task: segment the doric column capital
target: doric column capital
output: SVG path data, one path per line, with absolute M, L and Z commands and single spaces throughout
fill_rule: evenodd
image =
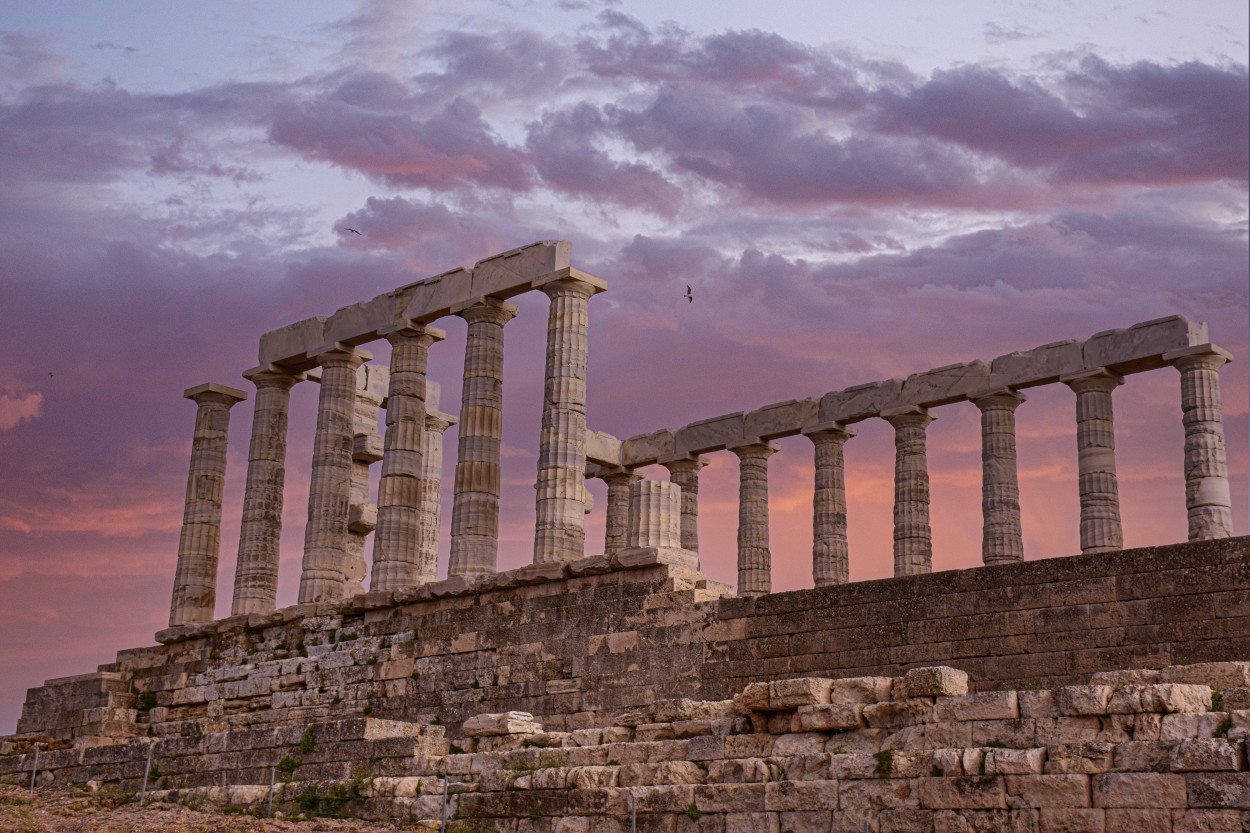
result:
M 627 484 L 631 485 L 639 480 L 643 479 L 643 475 L 634 470 L 618 466 L 619 467 L 598 469 L 598 471 L 588 472 L 588 476 L 596 477 L 609 485 L 618 484 Z
M 456 416 L 449 414 L 436 411 L 427 411 L 425 422 L 425 430 L 430 431 L 435 431 L 442 433 L 451 426 L 456 424 L 460 421 Z
M 800 432 L 815 444 L 826 442 L 843 442 L 857 435 L 855 431 L 838 422 L 830 422 L 804 429 Z
M 1163 360 L 1182 372 L 1191 369 L 1206 369 L 1217 370 L 1224 364 L 1233 360 L 1231 353 L 1215 345 L 1209 343 L 1190 347 L 1166 353 L 1162 356 Z
M 336 343 L 324 347 L 313 356 L 319 367 L 332 367 L 341 366 L 357 368 L 374 357 L 371 352 L 341 344 Z
M 289 370 L 278 365 L 270 364 L 266 364 L 244 371 L 241 375 L 259 389 L 266 388 L 284 389 L 288 390 L 297 383 L 306 379 L 306 375 L 301 372 Z
M 198 405 L 202 406 L 209 403 L 223 405 L 228 408 L 239 402 L 247 399 L 247 393 L 237 389 L 215 383 L 206 383 L 184 390 L 184 397 L 193 401 Z
M 683 456 L 661 461 L 660 465 L 664 466 L 671 474 L 675 472 L 687 472 L 696 473 L 709 464 L 706 458 L 696 455 L 683 455 Z
M 519 309 L 515 304 L 488 296 L 479 299 L 464 307 L 454 310 L 455 314 L 462 318 L 470 325 L 483 322 L 491 323 L 501 327 L 517 315 Z
M 1097 369 L 1061 376 L 1059 381 L 1065 384 L 1078 394 L 1093 392 L 1109 393 L 1124 383 L 1124 376 L 1106 368 Z
M 905 406 L 884 411 L 880 413 L 880 417 L 888 422 L 896 429 L 907 427 L 925 427 L 936 418 L 927 408 L 916 406 Z
M 740 460 L 755 459 L 766 459 L 779 450 L 778 446 L 770 442 L 756 440 L 729 447 L 728 449 L 737 455 Z
M 570 267 L 533 280 L 532 287 L 540 289 L 551 298 L 572 296 L 587 299 L 594 295 L 607 289 L 607 283 L 600 278 Z
M 971 398 L 971 402 L 983 412 L 991 410 L 1008 410 L 1013 411 L 1028 398 L 1023 394 L 1010 388 L 1004 388 Z
M 378 333 L 382 336 L 393 346 L 415 340 L 424 342 L 424 347 L 446 338 L 445 330 L 435 327 L 421 324 L 408 320 L 402 320 L 388 327 L 379 329 Z

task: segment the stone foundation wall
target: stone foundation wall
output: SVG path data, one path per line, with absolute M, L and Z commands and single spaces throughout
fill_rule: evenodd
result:
M 747 598 L 728 597 L 729 589 L 682 567 L 643 557 L 535 565 L 522 570 L 244 616 L 161 632 L 158 646 L 123 651 L 98 673 L 51 682 L 30 692 L 17 732 L 82 743 L 133 736 L 161 737 L 321 722 L 365 715 L 457 727 L 471 715 L 515 709 L 535 713 L 548 729 L 564 731 L 602 727 L 624 708 L 675 697 L 717 701 L 764 677 L 886 675 L 923 665 L 946 664 L 969 671 L 978 689 L 1044 688 L 1087 679 L 1092 672 L 1250 658 L 1250 538 L 1238 538 L 897 578 Z
M 630 829 L 682 833 L 962 833 L 973 831 L 1025 833 L 1241 833 L 1250 822 L 1250 778 L 1246 758 L 1250 722 L 1250 662 L 1171 667 L 1160 671 L 1102 673 L 1086 684 L 1034 691 L 997 690 L 970 694 L 966 674 L 948 667 L 914 669 L 902 678 L 795 679 L 751 684 L 729 701 L 668 700 L 621 712 L 604 727 L 563 732 L 543 731 L 522 715 L 472 721 L 478 735 L 450 744 L 441 727 L 366 718 L 264 730 L 244 730 L 46 752 L 39 784 L 70 782 L 138 791 L 147 770 L 149 795 L 155 801 L 211 801 L 248 810 L 435 821 L 447 814 L 449 830 L 509 833 L 622 833 Z M 0 777 L 27 784 L 34 754 L 0 755 Z

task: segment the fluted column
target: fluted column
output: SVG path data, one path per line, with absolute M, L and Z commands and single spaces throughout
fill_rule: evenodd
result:
M 1080 498 L 1080 537 L 1082 554 L 1122 550 L 1123 542 L 1116 471 L 1112 391 L 1124 382 L 1121 375 L 1105 369 L 1099 369 L 1060 378 L 1076 393 L 1076 407 L 1078 458 L 1078 482 Z
M 754 596 L 771 592 L 771 556 L 769 538 L 768 485 L 767 474 L 768 458 L 778 450 L 775 445 L 765 442 L 756 442 L 730 448 L 740 459 L 739 500 L 739 521 L 737 539 L 738 561 L 738 596 Z
M 662 462 L 669 472 L 671 482 L 677 484 L 681 490 L 681 547 L 693 553 L 698 553 L 698 507 L 699 471 L 708 464 L 705 458 L 695 456 Z
M 223 489 L 226 469 L 229 411 L 233 405 L 246 399 L 246 392 L 209 382 L 186 390 L 183 395 L 196 403 L 197 407 L 183 517 L 171 603 L 169 623 L 171 627 L 189 623 L 211 621 L 214 613 Z
M 466 342 L 457 463 L 455 473 L 449 576 L 470 576 L 495 572 L 497 567 L 500 492 L 504 347 L 504 325 L 517 314 L 517 306 L 500 300 L 486 298 L 458 313 L 468 324 Z
M 803 432 L 814 443 L 815 481 L 813 504 L 813 578 L 816 588 L 849 582 L 849 564 L 847 534 L 847 514 L 843 451 L 844 443 L 856 433 L 836 423 L 830 426 Z
M 357 386 L 353 419 L 353 444 L 348 509 L 348 530 L 342 596 L 352 596 L 364 592 L 364 578 L 368 570 L 365 554 L 366 540 L 369 534 L 375 531 L 378 523 L 378 507 L 370 498 L 370 466 L 383 458 L 384 439 L 378 431 L 379 411 L 389 384 L 389 372 L 387 368 L 375 365 L 364 365 L 357 369 Z
M 930 524 L 930 492 L 926 448 L 926 427 L 934 418 L 928 409 L 912 406 L 884 412 L 880 415 L 889 422 L 895 430 L 896 463 L 895 468 L 894 535 L 894 564 L 896 576 L 932 572 L 932 536 Z
M 404 323 L 385 335 L 392 348 L 386 411 L 386 429 L 378 493 L 378 505 L 370 586 L 370 590 L 393 590 L 418 584 L 418 541 L 420 533 L 422 506 L 421 486 L 424 474 L 422 440 L 426 422 L 426 376 L 429 347 L 446 334 L 433 327 Z
M 599 475 L 608 487 L 605 527 L 604 553 L 609 556 L 626 548 L 630 522 L 631 486 L 642 479 L 642 475 L 626 469 L 619 468 Z
M 1010 389 L 1004 389 L 972 400 L 981 411 L 983 476 L 982 482 L 983 538 L 983 563 L 988 565 L 1023 561 L 1023 549 L 1016 449 L 1015 410 L 1025 399 L 1024 395 Z
M 551 303 L 548 323 L 544 403 L 536 488 L 536 525 L 534 563 L 580 559 L 584 554 L 584 516 L 587 502 L 584 483 L 586 456 L 586 369 L 588 338 L 588 299 L 600 288 L 592 283 L 575 278 L 562 278 L 542 286 Z
M 311 472 L 311 481 L 299 597 L 300 604 L 341 597 L 345 591 L 348 550 L 348 519 L 352 470 L 357 368 L 371 357 L 368 353 L 344 347 L 330 350 L 317 356 L 322 372 Z
M 443 436 L 446 429 L 458 422 L 457 417 L 432 410 L 427 412 L 425 427 L 422 438 L 423 475 L 420 490 L 422 496 L 417 551 L 417 566 L 415 582 L 419 584 L 437 580 L 438 552 L 441 517 L 442 476 L 443 460 Z
M 665 550 L 680 550 L 680 499 L 679 488 L 674 483 L 640 479 L 629 487 L 626 547 Z
M 1219 368 L 1232 359 L 1231 354 L 1213 345 L 1206 344 L 1163 355 L 1181 373 L 1181 403 L 1185 436 L 1185 474 L 1189 540 L 1203 540 L 1231 537 L 1233 529 L 1222 415 Z
M 232 604 L 232 616 L 275 609 L 278 583 L 290 390 L 304 375 L 290 373 L 274 366 L 263 366 L 243 373 L 245 377 L 256 386 L 256 396 Z

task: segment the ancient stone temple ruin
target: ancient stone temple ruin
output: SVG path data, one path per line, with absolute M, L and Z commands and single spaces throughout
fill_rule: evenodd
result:
M 460 829 L 539 833 L 644 831 L 952 833 L 956 831 L 1240 831 L 1250 828 L 1250 538 L 1233 536 L 1218 378 L 1230 354 L 1210 343 L 1205 325 L 1176 317 L 732 414 L 619 439 L 593 430 L 585 410 L 588 308 L 607 283 L 572 266 L 568 242 L 542 241 L 262 335 L 258 366 L 243 373 L 256 397 L 230 617 L 214 621 L 229 414 L 248 392 L 212 382 L 185 391 L 198 407 L 168 628 L 94 672 L 52 680 L 29 692 L 16 734 L 0 742 L 0 776 L 26 783 L 112 783 L 157 801 L 208 800 L 268 812 L 407 818 Z M 1123 551 L 1112 397 L 1129 374 L 1178 371 L 1189 542 Z M 507 299 L 537 289 L 550 297 L 532 565 L 497 571 L 504 331 L 518 309 Z M 1029 388 L 1064 384 L 1075 395 L 1081 555 L 1024 562 L 1014 420 Z M 982 412 L 984 567 L 933 574 L 925 432 L 935 409 L 966 400 Z M 895 430 L 894 579 L 849 584 L 843 449 L 859 421 L 885 419 Z M 767 467 L 778 437 L 809 437 L 815 459 L 813 589 L 772 594 Z M 320 384 L 298 604 L 276 608 L 286 467 L 289 391 L 301 381 Z M 737 588 L 709 580 L 699 571 L 699 475 L 708 455 L 728 450 L 740 460 Z M 438 320 L 453 314 L 469 324 L 459 415 L 445 414 L 425 371 Z M 603 549 L 586 543 L 587 477 L 607 483 Z M 437 576 L 440 497 L 453 489 L 449 572 Z M 459 422 L 454 481 L 442 483 L 443 431 Z M 365 345 L 384 338 L 392 345 L 389 367 L 373 364 Z M 664 466 L 669 480 L 643 479 L 640 468 Z M 371 464 L 381 465 L 376 501 L 369 492 Z

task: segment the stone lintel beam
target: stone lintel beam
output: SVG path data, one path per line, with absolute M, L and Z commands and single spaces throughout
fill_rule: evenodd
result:
M 676 456 L 674 434 L 667 430 L 660 430 L 652 433 L 634 436 L 622 441 L 620 465 L 636 468 L 653 464 Z
M 588 463 L 610 468 L 622 466 L 622 441 L 611 435 L 603 432 L 587 430 L 587 439 L 586 455 Z
M 503 299 L 535 289 L 535 281 L 553 280 L 552 275 L 567 277 L 570 269 L 570 245 L 568 241 L 540 241 L 480 261 L 470 269 L 459 268 L 403 286 L 367 301 L 342 308 L 330 316 L 310 318 L 264 334 L 260 339 L 259 360 L 261 364 L 274 363 L 297 370 L 304 370 L 314 366 L 319 347 L 328 341 L 337 341 L 349 346 L 359 345 L 378 339 L 381 330 L 402 319 L 426 324 L 453 313 L 455 309 L 487 296 Z M 604 288 L 607 284 L 595 277 Z

